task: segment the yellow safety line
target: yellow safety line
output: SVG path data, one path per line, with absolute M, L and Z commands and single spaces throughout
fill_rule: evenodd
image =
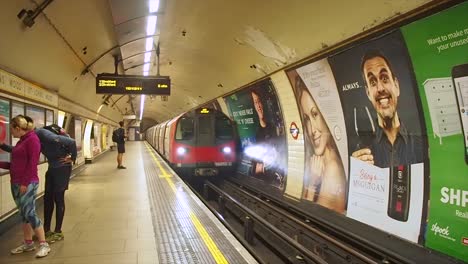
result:
M 228 264 L 228 262 L 224 256 L 210 236 L 207 232 L 203 225 L 197 217 L 192 211 L 189 211 L 189 215 L 191 220 L 199 234 L 215 260 L 219 264 Z M 172 175 L 168 174 L 161 165 L 159 161 L 154 154 L 152 149 L 150 148 L 148 143 L 144 142 L 150 151 L 150 153 L 163 173 L 163 179 L 164 177 L 175 194 L 177 190 L 171 179 Z
M 214 258 L 217 264 L 218 263 L 223 264 L 227 264 L 228 262 L 222 253 L 218 248 L 197 217 L 193 212 L 190 212 L 190 217 L 198 232 L 202 238 L 205 244 Z
M 156 162 L 157 165 L 162 172 L 162 173 L 163 174 L 158 176 L 162 178 L 169 177 L 173 177 L 173 175 L 172 174 L 168 174 L 164 168 L 161 165 L 159 161 L 155 155 L 154 155 L 153 151 L 149 146 L 149 144 L 145 142 L 145 144 L 153 158 Z

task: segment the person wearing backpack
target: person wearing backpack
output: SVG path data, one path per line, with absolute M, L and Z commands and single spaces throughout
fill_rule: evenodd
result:
M 54 125 L 36 129 L 36 133 L 40 140 L 41 144 L 41 151 L 46 157 L 48 161 L 48 169 L 46 173 L 45 180 L 44 207 L 44 229 L 46 236 L 46 241 L 52 243 L 65 239 L 62 230 L 61 230 L 65 212 L 65 202 L 64 198 L 65 192 L 68 188 L 70 178 L 72 169 L 72 165 L 75 161 L 77 156 L 77 149 L 75 140 L 71 138 L 57 125 Z M 56 211 L 56 219 L 54 232 L 51 231 L 51 221 L 54 209 L 54 204 Z
M 126 136 L 125 135 L 125 131 L 123 127 L 125 122 L 121 121 L 119 122 L 120 128 L 117 129 L 113 131 L 113 141 L 117 143 L 117 152 L 118 150 L 117 159 L 117 168 L 120 169 L 126 169 L 126 167 L 122 165 L 123 155 L 125 152 L 125 140 Z

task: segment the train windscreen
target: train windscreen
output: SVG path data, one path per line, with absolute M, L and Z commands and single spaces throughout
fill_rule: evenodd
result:
M 217 116 L 216 119 L 215 126 L 215 130 L 216 138 L 222 140 L 229 140 L 233 138 L 233 129 L 230 121 L 228 117 L 222 116 Z
M 193 138 L 194 134 L 194 119 L 191 117 L 182 117 L 179 121 L 177 125 L 176 134 L 176 140 L 190 140 Z

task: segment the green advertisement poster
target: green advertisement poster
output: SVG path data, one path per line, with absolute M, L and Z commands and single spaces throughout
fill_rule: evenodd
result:
M 241 144 L 242 154 L 241 161 L 238 167 L 238 172 L 244 175 L 255 179 L 261 181 L 282 191 L 285 186 L 287 167 L 286 142 L 284 124 L 281 111 L 275 89 L 270 80 L 266 80 L 248 87 L 236 93 L 224 98 L 230 115 L 236 122 Z
M 467 122 L 468 114 L 468 3 L 466 2 L 406 26 L 402 30 L 412 61 L 422 102 L 428 135 L 430 167 L 430 202 L 425 241 L 426 246 L 462 260 L 468 261 L 468 154 L 467 150 L 468 132 Z

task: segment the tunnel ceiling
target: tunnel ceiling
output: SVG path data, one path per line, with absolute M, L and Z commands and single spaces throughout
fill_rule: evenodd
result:
M 230 1 L 208 0 L 201 1 L 185 0 L 161 0 L 158 16 L 154 44 L 160 43 L 160 75 L 170 75 L 172 82 L 171 94 L 166 102 L 159 96 L 150 96 L 145 102 L 144 118 L 162 121 L 231 91 L 348 38 L 429 2 L 422 0 L 392 0 L 386 1 L 364 0 L 308 0 L 270 1 L 234 0 Z M 145 39 L 131 41 L 145 36 L 146 30 L 146 17 L 148 13 L 148 2 L 139 0 L 108 0 L 53 1 L 36 20 L 32 27 L 25 27 L 16 16 L 21 9 L 34 9 L 44 1 L 15 0 L 0 2 L 0 29 L 4 34 L 0 42 L 0 68 L 40 85 L 84 106 L 95 111 L 104 103 L 101 113 L 118 121 L 125 114 L 139 114 L 141 96 L 99 95 L 95 94 L 95 76 L 101 72 L 114 73 L 114 56 L 124 60 L 118 64 L 119 74 L 142 74 L 144 54 Z M 153 53 L 149 75 L 157 75 L 156 58 Z

